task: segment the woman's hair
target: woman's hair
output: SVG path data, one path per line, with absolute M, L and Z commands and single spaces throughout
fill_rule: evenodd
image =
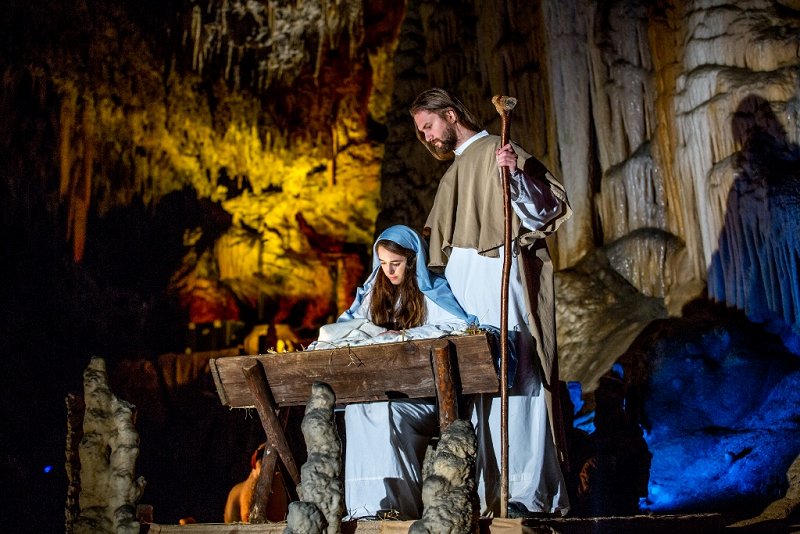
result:
M 470 130 L 477 132 L 483 130 L 479 122 L 466 108 L 458 99 L 442 89 L 438 88 L 431 88 L 419 94 L 409 109 L 409 113 L 413 116 L 420 111 L 425 111 L 437 114 L 437 115 L 446 121 L 446 112 L 451 109 L 456 114 L 459 123 Z M 420 131 L 415 127 L 415 133 L 417 137 L 437 159 L 448 159 L 435 151 L 432 146 L 425 139 L 424 133 Z
M 392 284 L 381 268 L 377 274 L 372 292 L 370 307 L 370 314 L 372 322 L 379 326 L 393 330 L 406 329 L 422 325 L 426 319 L 426 309 L 424 295 L 418 287 L 416 273 L 416 255 L 413 250 L 408 249 L 388 240 L 379 240 L 375 246 L 375 252 L 380 247 L 406 258 L 406 265 L 402 282 L 396 286 Z

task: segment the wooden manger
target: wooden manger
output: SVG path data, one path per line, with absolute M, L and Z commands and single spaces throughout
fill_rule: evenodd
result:
M 327 383 L 335 392 L 338 404 L 432 397 L 436 397 L 439 414 L 440 427 L 444 428 L 458 417 L 457 396 L 498 392 L 499 382 L 487 333 L 308 351 L 242 356 L 230 356 L 211 359 L 209 365 L 222 404 L 231 408 L 256 408 L 268 439 L 260 476 L 253 498 L 250 523 L 262 523 L 278 458 L 289 478 L 285 481 L 291 499 L 296 499 L 296 487 L 300 482 L 299 470 L 285 437 L 286 411 L 281 408 L 306 404 L 313 384 L 317 382 Z

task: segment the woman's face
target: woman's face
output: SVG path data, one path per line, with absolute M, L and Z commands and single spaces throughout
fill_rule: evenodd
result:
M 389 280 L 394 285 L 399 285 L 403 280 L 406 273 L 407 260 L 405 256 L 391 252 L 382 246 L 377 246 L 377 252 L 381 268 Z

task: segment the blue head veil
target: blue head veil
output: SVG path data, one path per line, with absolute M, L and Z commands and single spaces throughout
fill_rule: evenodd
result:
M 339 317 L 338 321 L 342 321 L 352 319 L 354 313 L 362 303 L 364 296 L 372 287 L 380 269 L 380 262 L 377 252 L 377 242 L 383 240 L 391 241 L 405 248 L 413 251 L 416 255 L 416 276 L 418 286 L 422 293 L 439 306 L 459 318 L 464 320 L 468 323 L 478 325 L 477 317 L 466 313 L 457 301 L 447 281 L 444 277 L 430 271 L 427 266 L 428 262 L 428 256 L 427 245 L 418 233 L 409 227 L 402 225 L 396 225 L 388 228 L 380 234 L 373 247 L 373 253 L 372 272 L 364 284 L 357 291 L 356 297 L 350 308 Z

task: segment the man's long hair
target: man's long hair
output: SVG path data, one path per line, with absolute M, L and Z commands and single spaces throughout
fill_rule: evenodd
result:
M 373 288 L 370 306 L 370 313 L 372 322 L 379 326 L 392 330 L 406 329 L 423 325 L 426 319 L 426 309 L 424 295 L 418 287 L 416 275 L 416 255 L 413 250 L 407 249 L 392 241 L 386 240 L 379 240 L 375 247 L 376 253 L 379 246 L 391 252 L 406 257 L 405 273 L 402 282 L 396 286 L 392 284 L 381 268 L 377 274 Z
M 443 89 L 437 88 L 431 88 L 419 94 L 408 110 L 412 117 L 418 112 L 422 111 L 433 112 L 446 121 L 446 112 L 452 109 L 458 118 L 458 122 L 468 129 L 478 132 L 483 129 L 480 125 L 479 121 L 469 112 L 462 102 Z M 431 153 L 436 158 L 440 160 L 452 159 L 452 154 L 447 155 L 443 155 L 437 152 L 431 143 L 426 141 L 424 134 L 415 127 L 415 134 L 420 141 Z

